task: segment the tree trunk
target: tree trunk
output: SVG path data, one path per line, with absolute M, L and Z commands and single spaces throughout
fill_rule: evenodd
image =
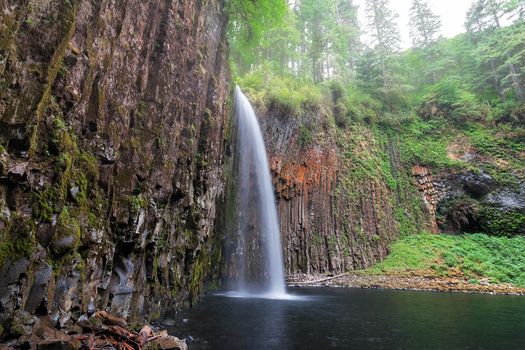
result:
M 519 75 L 515 67 L 512 63 L 508 64 L 512 82 L 512 85 L 514 89 L 517 98 L 520 102 L 524 100 L 524 94 L 522 85 L 519 80 Z M 510 56 L 507 52 L 507 58 L 510 59 Z
M 502 99 L 504 98 L 504 93 L 502 89 L 501 90 L 500 80 L 499 76 L 496 70 L 493 59 L 492 58 L 489 62 L 494 80 L 494 86 L 496 90 Z

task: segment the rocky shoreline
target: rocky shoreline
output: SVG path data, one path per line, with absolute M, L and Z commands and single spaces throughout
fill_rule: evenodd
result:
M 89 317 L 85 315 L 76 320 L 73 325 L 59 330 L 48 317 L 37 318 L 26 315 L 13 324 L 13 328 L 19 329 L 24 335 L 0 344 L 0 350 L 19 349 L 54 350 L 58 349 L 69 350 L 81 349 L 88 350 L 104 349 L 109 350 L 151 350 L 156 349 L 187 350 L 187 345 L 185 341 L 173 336 L 170 336 L 166 330 L 161 330 L 145 324 L 137 331 L 137 325 L 129 325 L 124 319 L 110 314 L 104 311 L 99 311 Z
M 430 271 L 412 271 L 408 273 L 390 274 L 379 275 L 360 271 L 361 272 L 351 272 L 338 275 L 319 275 L 299 274 L 289 275 L 287 278 L 287 285 L 295 287 L 345 287 L 352 288 L 375 289 L 410 290 L 421 291 L 467 293 L 477 293 L 499 295 L 525 295 L 525 288 L 515 286 L 509 283 L 492 284 L 486 279 L 480 279 L 475 282 L 459 274 L 446 277 L 436 275 Z

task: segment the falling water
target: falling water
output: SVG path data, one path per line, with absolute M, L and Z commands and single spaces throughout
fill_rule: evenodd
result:
M 268 162 L 262 134 L 255 113 L 250 103 L 237 85 L 235 93 L 235 112 L 238 120 L 237 151 L 237 163 L 239 184 L 239 211 L 238 215 L 240 235 L 239 244 L 239 272 L 237 289 L 240 294 L 251 296 L 262 296 L 270 298 L 282 298 L 286 296 L 282 251 L 274 191 L 271 181 Z

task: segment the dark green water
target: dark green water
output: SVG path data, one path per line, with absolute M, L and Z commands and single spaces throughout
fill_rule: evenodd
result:
M 398 291 L 376 290 L 315 288 L 317 289 L 291 289 L 292 293 L 301 296 L 301 301 L 232 298 L 211 295 L 206 297 L 193 309 L 174 317 L 175 324 L 170 331 L 180 337 L 192 337 L 193 341 L 188 340 L 189 349 L 325 349 L 329 348 L 348 349 L 525 349 L 525 297 Z

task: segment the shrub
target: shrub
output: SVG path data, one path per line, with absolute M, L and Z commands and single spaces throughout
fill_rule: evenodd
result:
M 485 206 L 480 210 L 480 224 L 482 230 L 492 235 L 503 236 L 525 235 L 525 213 L 515 210 L 507 210 Z
M 436 118 L 446 118 L 460 124 L 470 120 L 482 121 L 487 119 L 489 112 L 488 108 L 479 102 L 475 94 L 473 93 L 456 78 L 447 78 L 427 88 L 421 104 L 417 111 L 418 115 L 424 120 L 428 120 Z
M 479 232 L 479 223 L 478 223 L 480 207 L 477 201 L 468 197 L 458 197 L 442 202 L 438 209 L 438 214 L 444 217 L 446 225 L 445 229 L 450 232 Z
M 304 146 L 305 146 L 311 143 L 313 139 L 313 135 L 311 129 L 304 125 L 300 125 L 299 129 L 299 133 L 297 141 L 299 145 Z
M 492 111 L 491 115 L 493 120 L 498 123 L 506 123 L 511 124 L 515 126 L 525 126 L 525 103 L 519 103 L 513 100 L 506 100 L 495 105 Z
M 348 87 L 346 94 L 346 99 L 347 113 L 350 119 L 359 122 L 364 122 L 370 125 L 374 124 L 377 120 L 382 108 L 382 106 L 380 102 L 376 100 L 359 88 L 352 85 Z
M 308 82 L 298 80 L 292 77 L 284 77 L 276 76 L 263 70 L 259 70 L 242 78 L 237 79 L 237 83 L 249 98 L 251 103 L 260 108 L 267 109 L 276 109 L 295 116 L 300 116 L 309 110 L 320 110 L 323 103 L 323 95 L 320 87 Z

